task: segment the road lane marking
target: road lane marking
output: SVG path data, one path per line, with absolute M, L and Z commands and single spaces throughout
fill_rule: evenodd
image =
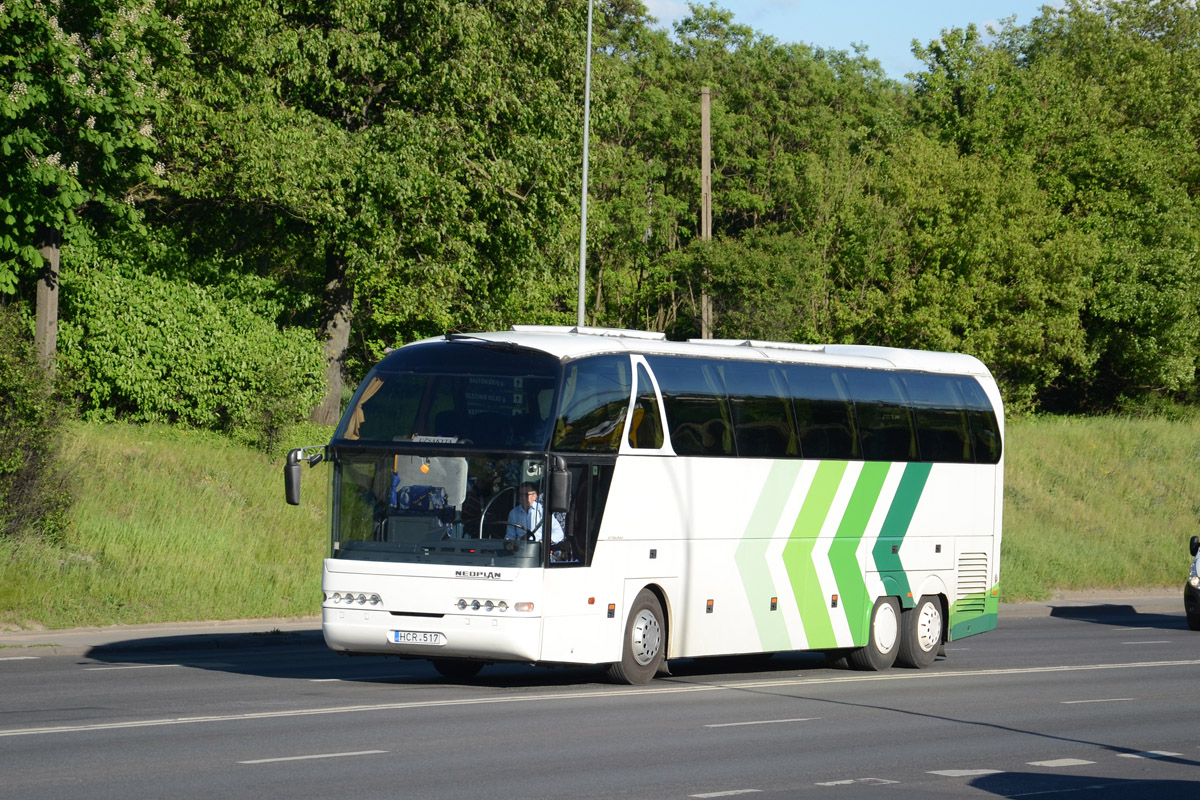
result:
M 129 665 L 119 666 L 97 667 L 86 667 L 84 671 L 106 671 L 123 670 L 146 669 L 158 668 L 181 667 L 184 665 L 178 664 L 150 664 L 148 665 Z
M 381 754 L 387 753 L 389 751 L 377 750 L 368 750 L 366 751 L 361 751 L 338 753 L 330 753 L 285 757 L 240 761 L 236 763 L 251 765 L 258 764 L 282 762 L 332 758 Z
M 706 793 L 693 794 L 688 796 L 694 798 L 711 798 L 726 797 L 754 793 L 761 793 L 762 790 L 756 789 L 741 789 L 737 790 L 731 790 Z
M 814 784 L 820 786 L 835 786 L 859 784 L 872 785 L 886 785 L 898 783 L 900 781 L 875 778 L 861 778 L 859 779 L 850 779 L 825 782 L 819 782 Z
M 430 708 L 466 707 L 510 703 L 548 702 L 567 700 L 606 699 L 615 697 L 698 693 L 718 691 L 744 691 L 748 689 L 777 689 L 871 681 L 940 680 L 985 677 L 1127 669 L 1136 669 L 1200 665 L 1200 659 L 1170 661 L 1117 663 L 1076 666 L 1060 666 L 963 671 L 895 673 L 827 678 L 790 678 L 738 681 L 697 685 L 655 685 L 617 689 L 604 689 L 559 693 L 543 693 L 518 696 L 498 696 L 327 707 L 221 715 L 150 719 L 119 722 L 24 728 L 0 730 L 0 737 L 85 732 L 205 723 L 277 719 L 336 714 L 388 711 L 405 711 Z
M 1063 704 L 1078 704 L 1101 703 L 1127 701 L 1131 701 L 1135 698 L 1109 698 L 1105 699 L 1078 700 L 1066 701 L 1059 701 Z
M 1170 643 L 1170 640 L 1155 640 L 1151 641 L 1132 641 L 1122 642 L 1122 644 L 1127 645 L 1138 645 L 1161 644 L 1166 644 Z
M 928 774 L 932 774 L 949 777 L 968 777 L 998 774 L 1002 772 L 1001 770 L 989 769 L 949 769 L 947 770 L 940 770 L 928 771 Z
M 793 718 L 791 719 L 782 719 L 760 720 L 739 722 L 708 724 L 705 725 L 706 728 L 717 728 L 743 726 L 773 724 L 800 722 L 816 720 L 821 718 Z
M 1120 757 L 1139 759 L 1154 759 L 1168 757 L 1180 757 L 1184 754 L 1168 751 L 1145 751 L 1134 753 L 1122 753 L 1116 754 Z
M 0 657 L 0 661 L 10 661 L 33 660 L 38 660 L 40 657 L 32 656 L 17 656 L 13 657 Z
M 1030 766 L 1048 767 L 1055 768 L 1091 765 L 1097 762 L 1087 760 L 1067 758 L 1053 760 L 1026 762 Z

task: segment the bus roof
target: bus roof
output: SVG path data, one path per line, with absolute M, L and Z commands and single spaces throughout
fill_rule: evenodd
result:
M 413 344 L 447 340 L 503 343 L 541 351 L 561 359 L 569 359 L 589 355 L 624 352 L 651 355 L 675 355 L 738 360 L 762 360 L 798 363 L 856 366 L 879 369 L 900 369 L 991 377 L 988 368 L 978 359 L 969 355 L 864 345 L 834 344 L 805 344 L 733 339 L 692 339 L 685 342 L 668 341 L 664 333 L 631 330 L 574 326 L 514 325 L 510 331 L 449 334 Z

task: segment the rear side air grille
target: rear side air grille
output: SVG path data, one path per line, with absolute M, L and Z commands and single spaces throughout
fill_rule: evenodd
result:
M 985 599 L 988 586 L 988 557 L 986 553 L 963 553 L 959 555 L 958 568 L 957 595 L 957 609 L 963 612 L 983 613 L 985 609 Z

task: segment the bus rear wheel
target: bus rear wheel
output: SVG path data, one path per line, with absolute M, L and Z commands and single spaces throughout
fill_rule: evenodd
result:
M 608 666 L 607 675 L 612 682 L 636 685 L 647 684 L 657 674 L 664 660 L 666 643 L 664 617 L 661 604 L 653 592 L 643 589 L 637 596 L 628 618 L 622 645 L 622 659 Z
M 848 662 L 853 668 L 866 671 L 881 671 L 889 668 L 896 660 L 899 648 L 900 632 L 900 622 L 899 607 L 895 597 L 881 597 L 875 604 L 872 610 L 867 644 L 850 652 L 848 656 Z
M 935 660 L 942 643 L 942 608 L 938 598 L 930 596 L 922 596 L 914 608 L 903 611 L 901 615 L 901 638 L 897 660 L 900 665 L 915 668 L 924 668 L 930 666 Z

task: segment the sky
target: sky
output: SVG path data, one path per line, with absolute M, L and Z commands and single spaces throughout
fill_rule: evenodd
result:
M 717 0 L 717 5 L 734 13 L 735 21 L 786 43 L 805 43 L 826 49 L 850 51 L 854 42 L 868 46 L 867 56 L 878 60 L 889 77 L 902 81 L 906 73 L 919 71 L 922 66 L 911 54 L 911 42 L 914 38 L 924 44 L 939 37 L 943 28 L 964 27 L 973 22 L 983 33 L 989 23 L 998 29 L 1000 19 L 1015 15 L 1017 25 L 1024 25 L 1037 16 L 1043 4 L 1062 6 L 1058 0 Z M 651 15 L 658 18 L 660 26 L 669 30 L 672 22 L 687 16 L 689 8 L 684 0 L 643 0 Z M 698 0 L 704 6 L 710 0 Z

